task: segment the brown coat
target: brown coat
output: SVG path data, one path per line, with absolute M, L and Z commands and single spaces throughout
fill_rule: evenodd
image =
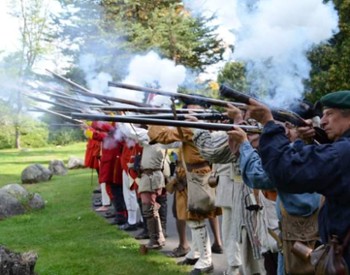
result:
M 157 143 L 168 144 L 176 142 L 182 142 L 182 153 L 181 157 L 183 157 L 184 161 L 187 165 L 203 164 L 203 167 L 193 169 L 189 172 L 195 173 L 202 174 L 210 173 L 211 168 L 204 158 L 200 155 L 199 151 L 195 145 L 192 140 L 193 134 L 192 130 L 188 128 L 181 128 L 182 135 L 177 128 L 170 128 L 166 126 L 152 126 L 154 125 L 148 127 L 148 134 L 151 143 Z M 211 218 L 221 214 L 221 208 L 217 208 L 210 213 L 203 215 L 189 211 L 186 212 L 188 213 L 187 218 L 190 220 L 202 220 L 206 218 Z M 188 184 L 192 184 L 189 181 Z

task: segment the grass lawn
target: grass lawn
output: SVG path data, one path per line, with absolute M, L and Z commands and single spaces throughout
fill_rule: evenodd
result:
M 77 170 L 70 170 L 66 176 L 53 176 L 49 182 L 29 185 L 24 185 L 28 191 L 38 193 L 44 198 L 46 205 L 45 209 L 10 218 L 0 221 L 0 244 L 17 252 L 23 252 L 31 250 L 36 251 L 39 256 L 35 270 L 40 275 L 89 275 L 140 274 L 144 275 L 153 274 L 187 274 L 189 268 L 177 266 L 174 260 L 165 256 L 160 252 L 152 251 L 145 255 L 139 254 L 139 243 L 124 232 L 109 224 L 102 218 L 92 211 L 91 205 L 92 197 L 92 191 L 97 185 L 96 173 L 91 183 L 91 169 L 79 169 Z M 20 179 L 22 170 L 30 164 L 39 163 L 47 167 L 50 160 L 59 159 L 67 163 L 69 156 L 84 157 L 85 142 L 63 147 L 48 147 L 39 149 L 17 150 L 0 150 L 0 187 L 10 183 L 21 183 Z

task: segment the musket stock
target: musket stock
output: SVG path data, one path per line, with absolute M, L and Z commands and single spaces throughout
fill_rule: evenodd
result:
M 78 113 L 71 113 L 72 118 L 88 120 L 95 121 L 108 121 L 115 122 L 130 123 L 154 125 L 158 125 L 178 127 L 194 128 L 208 130 L 227 131 L 232 130 L 236 127 L 240 127 L 247 132 L 252 133 L 261 133 L 261 128 L 257 126 L 243 125 L 230 124 L 216 123 L 194 122 L 188 121 L 184 121 L 161 119 L 150 119 L 140 118 L 129 116 L 122 116 L 94 115 Z
M 296 126 L 305 126 L 307 125 L 303 118 L 302 118 L 297 114 L 291 111 L 283 109 L 279 109 L 271 108 L 272 116 L 273 114 L 274 119 L 282 122 L 286 122 L 287 121 L 291 123 Z M 235 100 L 246 104 L 249 105 L 249 99 L 253 97 L 251 97 L 247 95 L 237 91 L 223 84 L 224 85 L 220 85 L 219 91 L 221 96 Z M 260 101 L 258 100 L 254 98 L 255 100 Z
M 299 127 L 308 126 L 304 119 L 294 112 L 284 109 L 279 109 L 271 108 L 271 112 L 275 120 L 283 122 L 289 122 L 295 126 Z M 249 100 L 251 97 L 247 95 L 237 91 L 225 85 L 221 85 L 219 91 L 220 89 L 220 95 L 224 97 L 236 100 L 244 103 L 249 105 Z M 314 127 L 315 131 L 315 136 L 314 140 L 318 143 L 328 143 L 329 140 L 324 130 L 318 127 Z
M 151 93 L 170 97 L 175 98 L 182 100 L 195 100 L 199 102 L 205 102 L 212 105 L 224 107 L 227 107 L 227 104 L 229 103 L 236 106 L 237 107 L 243 107 L 246 105 L 245 104 L 237 102 L 226 102 L 228 101 L 223 100 L 205 97 L 198 95 L 191 95 L 180 93 L 164 91 L 157 89 L 150 88 L 133 85 L 129 84 L 121 83 L 108 82 L 108 86 L 114 87 L 131 90 L 135 91 Z

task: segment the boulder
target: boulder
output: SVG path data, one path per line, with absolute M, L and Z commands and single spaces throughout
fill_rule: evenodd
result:
M 2 219 L 11 216 L 23 214 L 28 210 L 33 209 L 40 209 L 45 207 L 45 202 L 39 194 L 35 193 L 30 193 L 22 186 L 18 184 L 8 184 L 1 188 L 0 189 L 0 219 Z
M 32 164 L 24 169 L 22 172 L 21 179 L 22 183 L 36 183 L 40 182 L 49 181 L 51 178 L 53 174 L 50 170 L 39 164 Z
M 37 253 L 31 251 L 23 253 L 19 253 L 13 252 L 6 248 L 0 245 L 0 274 L 5 275 L 35 275 L 34 268 L 38 257 Z
M 84 160 L 80 158 L 74 157 L 70 157 L 68 161 L 67 167 L 69 168 L 67 169 L 74 169 L 85 168 L 84 164 Z
M 23 204 L 16 198 L 6 191 L 7 190 L 0 189 L 0 219 L 3 219 L 7 217 L 22 214 L 24 214 L 26 209 L 25 208 Z
M 68 170 L 65 166 L 64 162 L 60 160 L 51 160 L 49 164 L 49 169 L 53 174 L 54 175 L 66 175 L 68 171 Z
M 11 184 L 8 184 L 2 187 L 1 189 L 6 191 L 8 193 L 14 197 L 18 199 L 25 198 L 27 198 L 29 195 L 29 193 L 22 185 L 15 183 Z
M 35 193 L 34 194 L 30 196 L 30 198 L 28 202 L 28 206 L 32 209 L 41 209 L 45 207 L 45 203 L 43 199 L 39 194 Z

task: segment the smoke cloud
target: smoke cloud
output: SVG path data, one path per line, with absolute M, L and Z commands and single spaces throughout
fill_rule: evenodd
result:
M 184 66 L 175 64 L 172 60 L 160 58 L 158 54 L 152 51 L 144 55 L 136 55 L 131 61 L 128 67 L 128 76 L 121 82 L 129 84 L 146 87 L 150 87 L 172 92 L 176 92 L 179 85 L 185 80 L 186 70 Z M 117 89 L 113 88 L 114 93 L 118 96 L 122 95 L 123 98 L 140 102 L 143 98 L 142 93 L 128 90 Z M 170 104 L 169 97 L 159 96 L 155 96 L 150 103 L 156 106 L 168 105 Z
M 92 92 L 102 94 L 108 92 L 108 81 L 112 81 L 112 77 L 109 73 L 99 71 L 99 65 L 96 59 L 96 57 L 92 54 L 84 54 L 80 56 L 79 63 L 79 67 L 84 71 L 85 75 L 85 79 L 88 87 Z
M 314 46 L 328 40 L 338 29 L 338 17 L 332 3 L 323 4 L 321 0 L 311 0 L 307 1 L 299 0 L 280 1 L 276 0 L 255 1 L 257 2 L 247 1 L 239 7 L 240 28 L 236 31 L 237 37 L 234 56 L 237 60 L 245 61 L 249 67 L 247 77 L 251 84 L 252 92 L 265 94 L 270 104 L 281 106 L 285 105 L 295 99 L 300 98 L 304 91 L 303 81 L 308 78 L 311 66 L 305 54 Z
M 192 10 L 200 9 L 215 12 L 223 29 L 230 30 L 235 37 L 235 50 L 230 59 L 237 61 L 244 61 L 247 65 L 247 78 L 251 84 L 251 93 L 256 95 L 272 105 L 285 107 L 287 103 L 300 98 L 304 91 L 303 80 L 308 79 L 311 66 L 305 54 L 316 45 L 328 41 L 338 30 L 338 16 L 331 0 L 325 5 L 322 0 L 287 0 L 283 1 L 277 0 L 250 0 L 230 1 L 230 5 L 226 1 L 206 0 L 185 1 L 187 6 Z

